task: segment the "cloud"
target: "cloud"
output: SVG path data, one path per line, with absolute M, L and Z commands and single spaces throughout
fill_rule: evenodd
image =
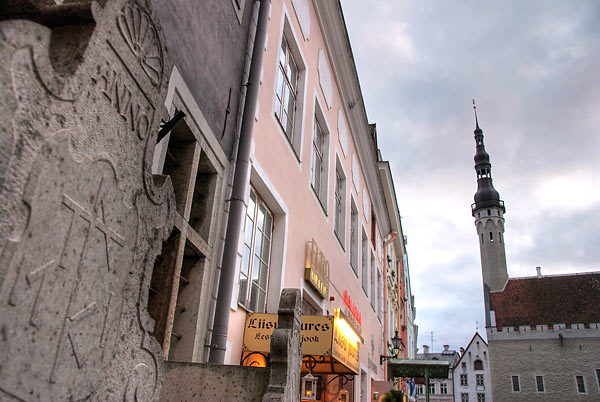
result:
M 476 186 L 473 158 L 475 147 L 473 138 L 474 120 L 470 103 L 476 97 L 487 150 L 491 155 L 494 184 L 506 203 L 506 249 L 509 273 L 513 276 L 535 275 L 535 265 L 542 265 L 545 275 L 598 269 L 600 221 L 600 171 L 596 165 L 600 157 L 600 74 L 596 73 L 600 60 L 600 2 L 593 0 L 570 2 L 558 0 L 505 1 L 457 0 L 438 2 L 383 0 L 376 2 L 343 0 L 343 7 L 369 118 L 377 123 L 380 149 L 391 163 L 404 230 L 408 238 L 408 253 L 419 328 L 419 346 L 428 342 L 433 330 L 436 351 L 445 343 L 456 349 L 470 341 L 477 320 L 482 333 L 483 303 L 478 243 L 470 211 Z

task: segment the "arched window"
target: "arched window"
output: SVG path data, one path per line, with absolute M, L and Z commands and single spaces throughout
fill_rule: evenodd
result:
M 483 370 L 483 364 L 481 360 L 475 360 L 474 363 L 474 370 Z

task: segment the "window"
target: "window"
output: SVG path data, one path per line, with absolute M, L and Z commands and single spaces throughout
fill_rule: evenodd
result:
M 466 362 L 462 362 L 461 365 L 462 369 L 466 370 L 467 365 Z
M 371 254 L 371 295 L 370 297 L 371 301 L 371 305 L 374 311 L 375 311 L 376 307 L 376 272 L 377 269 L 375 263 L 375 258 L 372 252 Z
M 382 275 L 380 270 L 378 270 L 377 273 L 377 291 L 378 289 L 377 296 L 378 317 L 380 320 L 380 322 L 383 318 L 383 307 L 382 302 L 383 296 Z
M 469 394 L 467 393 L 461 393 L 461 402 L 469 402 Z
M 474 370 L 484 370 L 482 361 L 478 359 L 474 361 Z
M 484 387 L 484 376 L 481 374 L 477 374 L 476 377 L 476 383 L 477 387 Z
M 483 393 L 478 393 L 477 396 L 477 402 L 485 402 L 485 394 Z
M 582 376 L 576 376 L 576 381 L 577 389 L 578 393 L 583 394 L 587 393 L 586 392 L 586 389 L 584 377 Z
M 520 392 L 520 385 L 519 376 L 512 376 L 512 386 L 513 392 Z
M 434 395 L 435 393 L 435 383 L 431 384 L 430 383 L 429 389 L 429 393 L 430 395 Z
M 263 201 L 258 195 L 251 187 L 246 217 L 242 265 L 240 270 L 238 302 L 253 312 L 264 312 L 266 303 L 267 282 L 269 266 L 273 216 Z
M 350 258 L 350 264 L 355 274 L 358 276 L 358 250 L 359 246 L 358 241 L 358 210 L 353 198 L 351 198 L 351 202 L 350 237 L 350 247 L 351 251 Z
M 489 232 L 490 241 L 493 242 L 493 232 Z
M 362 276 L 361 281 L 363 290 L 368 297 L 368 238 L 363 228 L 362 235 L 362 244 L 361 267 L 362 265 L 361 274 Z
M 440 386 L 440 394 L 445 395 L 447 395 L 448 391 L 447 384 L 445 383 L 441 383 Z
M 599 390 L 600 388 L 600 369 L 596 369 L 595 372 L 596 370 L 596 374 Z
M 346 178 L 340 164 L 336 157 L 336 170 L 334 196 L 335 200 L 334 213 L 334 231 L 339 241 L 343 248 L 345 247 L 345 228 L 346 206 L 345 202 L 346 198 Z
M 541 376 L 536 376 L 536 382 L 537 392 L 545 392 L 545 389 L 543 376 L 539 375 Z
M 424 386 L 422 385 L 417 385 L 416 390 L 416 394 L 419 395 L 424 395 Z
M 283 36 L 281 43 L 277 73 L 276 96 L 276 103 L 275 114 L 279 121 L 290 143 L 294 144 L 294 123 L 296 108 L 296 100 L 298 93 L 298 67 L 292 54 L 287 38 Z
M 463 386 L 468 386 L 468 378 L 467 374 L 461 374 L 460 377 L 460 385 Z

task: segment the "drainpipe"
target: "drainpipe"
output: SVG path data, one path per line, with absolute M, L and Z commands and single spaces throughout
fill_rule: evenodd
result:
M 227 225 L 214 319 L 209 361 L 211 363 L 223 364 L 226 350 L 230 309 L 235 271 L 235 266 L 240 235 L 243 226 L 246 206 L 244 201 L 249 182 L 251 165 L 250 158 L 254 120 L 256 109 L 266 34 L 266 29 L 269 11 L 269 0 L 260 0 L 260 6 L 248 84 L 240 135 L 240 139 L 230 200 L 230 207 Z

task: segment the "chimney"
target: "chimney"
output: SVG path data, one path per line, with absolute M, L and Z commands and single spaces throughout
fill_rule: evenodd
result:
M 449 352 L 449 345 L 443 345 L 443 349 L 444 348 L 442 353 L 444 354 L 448 354 Z
M 465 349 L 462 347 L 460 347 L 460 354 L 461 356 L 465 354 L 464 353 Z
M 429 352 L 429 345 L 421 345 L 423 346 L 423 350 L 425 354 L 428 354 Z
M 537 274 L 537 278 L 542 278 L 541 267 L 539 266 L 537 267 L 536 268 Z

